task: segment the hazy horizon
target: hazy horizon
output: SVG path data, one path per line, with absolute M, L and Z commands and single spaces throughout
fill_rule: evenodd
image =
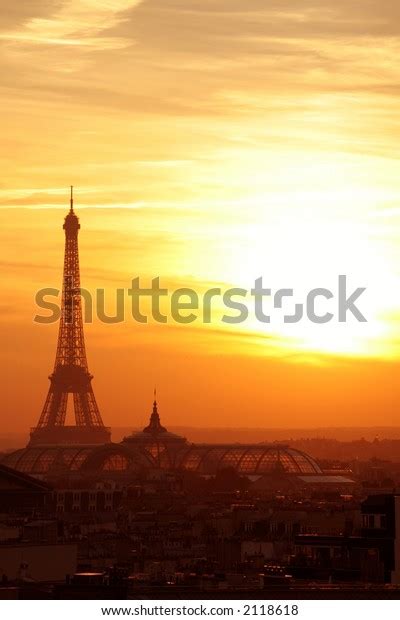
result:
M 381 440 L 400 440 L 400 427 L 344 427 L 296 428 L 289 429 L 261 427 L 250 428 L 185 426 L 168 426 L 169 431 L 185 437 L 189 442 L 198 443 L 255 443 L 280 441 L 320 439 L 333 439 L 346 442 L 361 440 L 372 441 L 377 438 Z M 28 432 L 0 432 L 0 450 L 9 450 L 24 447 L 28 441 Z M 143 427 L 133 426 L 117 427 L 112 428 L 112 441 L 117 443 L 132 432 L 141 431 Z M 163 420 L 163 424 L 167 425 L 167 421 Z

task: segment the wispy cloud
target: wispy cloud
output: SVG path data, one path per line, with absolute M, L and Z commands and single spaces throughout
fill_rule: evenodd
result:
M 94 50 L 99 50 L 120 48 L 132 43 L 130 40 L 126 41 L 115 36 L 111 37 L 101 35 L 102 32 L 114 27 L 124 21 L 124 12 L 140 4 L 142 0 L 64 0 L 50 16 L 33 16 L 17 28 L 12 28 L 0 34 L 0 38 L 17 46 L 21 44 L 30 45 L 52 45 L 85 47 Z

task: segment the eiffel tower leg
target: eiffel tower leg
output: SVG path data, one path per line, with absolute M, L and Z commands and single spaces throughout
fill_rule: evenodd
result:
M 63 426 L 65 422 L 67 407 L 68 394 L 54 389 L 50 387 L 46 400 L 38 425 L 39 429 L 48 426 Z

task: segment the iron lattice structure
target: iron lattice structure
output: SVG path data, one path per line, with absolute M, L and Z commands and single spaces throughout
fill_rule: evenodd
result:
M 83 330 L 78 243 L 79 220 L 73 210 L 73 188 L 71 188 L 70 210 L 64 221 L 65 239 L 65 249 L 61 311 L 56 358 L 53 372 L 50 376 L 50 387 L 37 427 L 31 432 L 31 444 L 39 442 L 50 443 L 96 443 L 109 441 L 109 431 L 104 426 L 91 384 L 93 378 L 88 369 Z M 69 394 L 73 394 L 73 401 L 76 427 L 65 427 Z

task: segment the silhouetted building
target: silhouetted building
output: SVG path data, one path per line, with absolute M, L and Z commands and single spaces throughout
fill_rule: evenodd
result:
M 64 221 L 65 239 L 65 248 L 61 311 L 56 357 L 53 373 L 50 376 L 50 388 L 38 423 L 31 433 L 30 447 L 75 444 L 85 445 L 102 444 L 110 441 L 110 431 L 104 427 L 91 384 L 92 376 L 89 372 L 85 347 L 83 328 L 81 298 L 78 241 L 79 221 L 73 209 L 73 188 L 71 186 L 70 210 Z M 76 426 L 65 426 L 68 398 L 72 394 Z
M 4 580 L 21 582 L 28 581 L 50 581 L 54 582 L 58 581 L 63 582 L 67 574 L 72 574 L 76 571 L 77 565 L 77 545 L 72 543 L 58 543 L 54 544 L 46 543 L 20 542 L 0 544 L 0 579 Z
M 188 443 L 185 438 L 169 432 L 161 423 L 156 400 L 153 401 L 153 408 L 149 423 L 142 431 L 132 433 L 131 435 L 124 438 L 122 444 L 131 450 L 140 452 L 150 459 L 150 462 L 153 467 L 171 469 L 176 468 L 178 456 L 182 450 Z
M 298 535 L 295 540 L 297 547 L 297 555 L 293 566 L 295 574 L 304 578 L 325 580 L 329 579 L 353 581 L 378 582 L 400 584 L 400 496 L 391 494 L 369 496 L 361 505 L 362 526 L 360 535 L 331 536 L 327 535 Z
M 0 513 L 30 513 L 35 510 L 43 510 L 51 503 L 52 489 L 45 483 L 8 467 L 4 465 L 0 464 Z

